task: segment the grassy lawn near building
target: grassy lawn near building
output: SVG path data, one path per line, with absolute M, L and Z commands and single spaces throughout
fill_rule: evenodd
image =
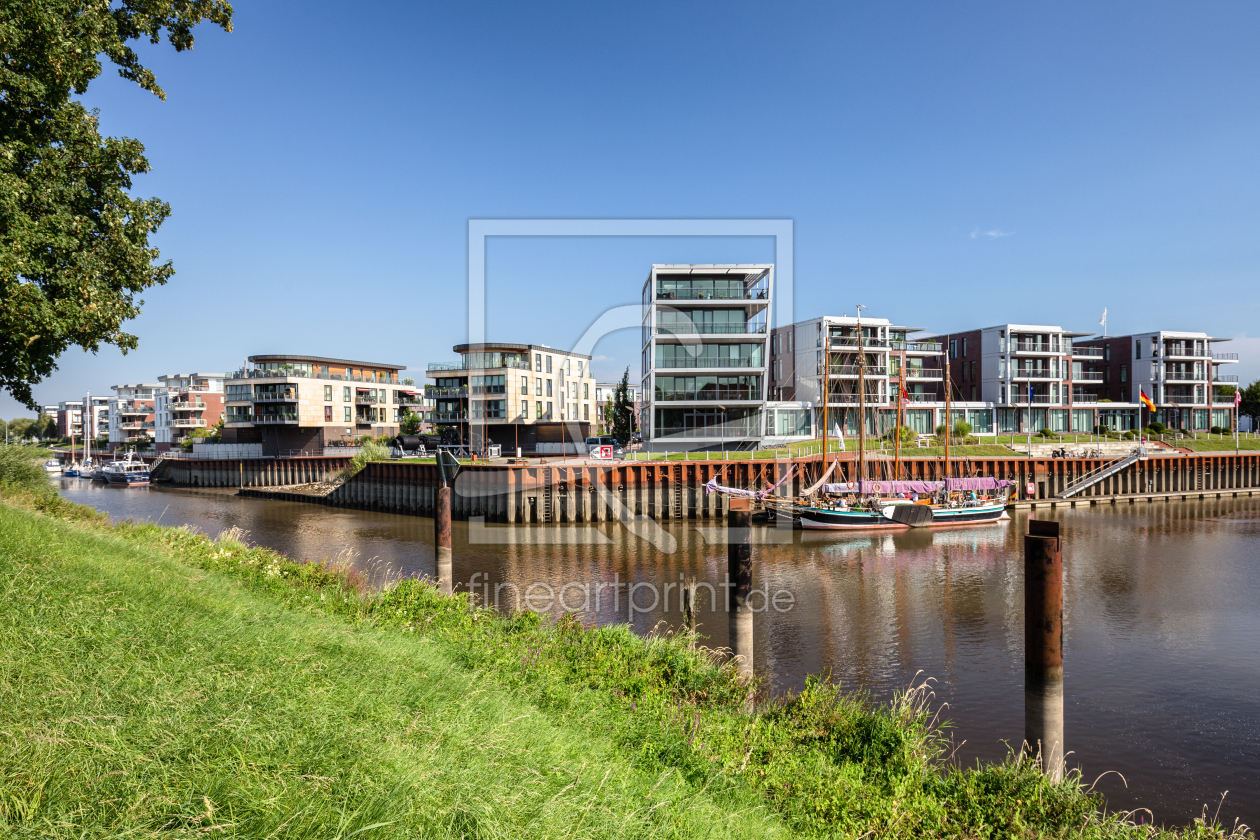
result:
M 1087 838 L 1226 837 L 1226 832 L 1202 823 L 1167 831 L 1101 813 L 1077 774 L 1052 785 L 1029 760 L 957 768 L 922 690 L 907 691 L 890 704 L 875 704 L 824 679 L 812 680 L 800 694 L 745 706 L 751 686 L 685 636 L 638 637 L 625 626 L 594 628 L 570 619 L 550 623 L 531 613 L 505 616 L 412 579 L 370 592 L 356 571 L 295 562 L 226 532 L 214 540 L 185 529 L 127 522 L 115 524 L 61 499 L 33 469 L 14 481 L 9 454 L 0 450 L 0 829 L 5 837 L 381 838 L 440 837 L 1083 837 Z

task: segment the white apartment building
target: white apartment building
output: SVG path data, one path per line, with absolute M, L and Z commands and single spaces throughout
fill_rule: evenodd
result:
M 640 427 L 649 450 L 658 451 L 712 448 L 748 448 L 763 438 L 768 392 L 769 341 L 774 287 L 773 264 L 722 265 L 654 264 L 642 289 L 641 396 Z
M 500 445 L 504 451 L 560 452 L 573 450 L 586 439 L 596 418 L 595 381 L 589 367 L 591 356 L 539 344 L 485 343 L 456 345 L 453 349 L 460 357 L 457 362 L 428 364 L 427 375 L 434 382 L 426 386 L 424 396 L 435 401 L 434 425 L 455 427 L 460 442 L 481 453 L 487 445 Z
M 930 434 L 943 419 L 943 346 L 938 340 L 910 338 L 922 329 L 896 325 L 887 319 L 863 316 L 860 322 L 855 316 L 822 316 L 773 330 L 771 382 L 776 394 L 791 398 L 812 409 L 813 426 L 820 434 L 823 423 L 823 386 L 825 357 L 830 353 L 829 394 L 825 411 L 830 434 L 854 435 L 858 434 L 859 380 L 865 381 L 866 433 L 877 436 L 895 425 L 900 391 L 905 388 L 902 423 L 918 433 Z M 980 434 L 989 432 L 987 416 L 978 416 L 973 426 Z M 968 412 L 955 391 L 957 411 Z
M 155 393 L 154 401 L 155 443 L 158 450 L 163 451 L 177 445 L 194 430 L 213 428 L 223 416 L 225 381 L 226 373 L 193 373 L 158 376 L 161 386 Z
M 1218 351 L 1212 347 L 1230 339 L 1213 337 L 1204 332 L 1162 330 L 1122 336 L 1090 339 L 1092 344 L 1098 344 L 1105 357 L 1103 361 L 1106 394 L 1137 406 L 1144 392 L 1157 406 L 1156 417 L 1143 416 L 1143 421 L 1157 420 L 1169 428 L 1204 432 L 1212 427 L 1232 428 L 1234 411 L 1232 394 L 1221 393 L 1221 386 L 1239 386 L 1239 375 L 1224 372 L 1239 361 L 1238 353 Z

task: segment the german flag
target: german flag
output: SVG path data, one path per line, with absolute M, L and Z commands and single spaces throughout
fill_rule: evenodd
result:
M 1145 394 L 1144 389 L 1140 389 L 1140 398 L 1141 402 L 1149 411 L 1154 412 L 1157 410 L 1155 405 L 1151 399 Z

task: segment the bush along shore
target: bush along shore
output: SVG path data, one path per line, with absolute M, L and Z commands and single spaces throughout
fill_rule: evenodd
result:
M 108 520 L 6 470 L 0 452 L 0 611 L 0 823 L 7 836 L 365 837 L 738 837 L 1252 837 L 1244 827 L 1216 825 L 1209 815 L 1176 829 L 1153 826 L 1145 813 L 1112 814 L 1077 774 L 1053 785 L 1026 759 L 961 768 L 947 760 L 947 739 L 934 723 L 928 689 L 920 684 L 884 705 L 818 677 L 793 697 L 761 700 L 748 712 L 750 686 L 687 635 L 635 636 L 626 626 L 588 627 L 569 617 L 552 623 L 530 612 L 506 616 L 412 578 L 371 590 L 355 569 L 294 561 L 227 531 L 214 539 L 187 529 Z

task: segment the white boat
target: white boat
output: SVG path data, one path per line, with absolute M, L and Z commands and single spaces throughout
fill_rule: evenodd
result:
M 102 468 L 102 476 L 108 483 L 132 486 L 143 486 L 149 484 L 150 476 L 148 466 L 141 460 L 133 460 L 130 451 L 126 460 L 117 460 L 106 463 Z
M 44 464 L 44 470 L 50 474 L 61 474 L 62 470 L 62 466 L 60 461 L 56 459 L 48 459 Z

